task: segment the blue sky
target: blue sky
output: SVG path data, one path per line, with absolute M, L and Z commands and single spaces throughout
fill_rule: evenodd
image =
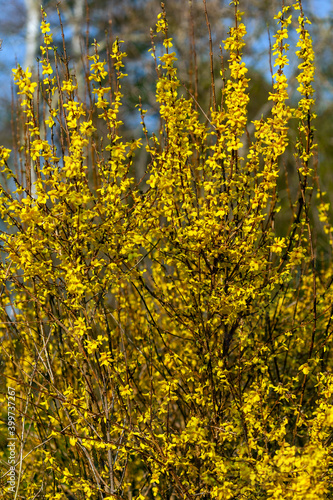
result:
M 331 0 L 314 0 L 310 3 L 312 3 L 313 10 L 315 10 L 315 12 L 318 16 L 323 17 L 328 17 L 331 12 L 332 14 L 332 9 Z

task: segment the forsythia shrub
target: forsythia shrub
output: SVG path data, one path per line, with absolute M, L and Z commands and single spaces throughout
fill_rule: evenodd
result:
M 145 111 L 139 103 L 145 140 L 124 141 L 121 135 L 122 84 L 125 53 L 116 39 L 107 60 L 101 58 L 97 41 L 88 57 L 87 92 L 80 88 L 67 60 L 59 56 L 43 9 L 40 82 L 34 83 L 30 69 L 14 69 L 24 124 L 18 150 L 23 176 L 10 167 L 10 150 L 0 147 L 2 173 L 8 178 L 1 186 L 0 214 L 8 229 L 1 232 L 1 318 L 2 424 L 7 423 L 7 386 L 16 391 L 16 431 L 15 486 L 10 490 L 6 426 L 1 436 L 2 498 L 89 499 L 135 498 L 178 499 L 332 499 L 333 365 L 330 356 L 332 345 L 333 284 L 331 260 L 317 260 L 316 228 L 321 223 L 329 245 L 333 244 L 327 204 L 317 179 L 313 139 L 314 73 L 312 43 L 301 1 L 283 7 L 276 17 L 277 28 L 273 50 L 275 72 L 269 116 L 254 122 L 253 138 L 247 133 L 248 77 L 242 54 L 246 33 L 238 3 L 234 0 L 235 22 L 223 47 L 229 53 L 220 107 L 215 102 L 206 117 L 180 86 L 164 5 L 158 18 L 151 51 L 157 66 L 156 98 L 162 123 L 158 134 L 150 135 L 145 125 Z M 288 105 L 288 36 L 297 29 L 298 105 Z M 298 132 L 293 141 L 293 167 L 297 172 L 299 184 L 295 200 L 281 177 L 291 126 Z M 140 181 L 135 178 L 135 155 L 144 146 L 148 154 L 146 174 Z M 164 53 L 157 58 L 154 39 L 162 36 Z M 289 206 L 278 197 L 286 188 L 289 195 Z M 279 222 L 281 206 L 284 222 L 290 213 L 290 226 Z

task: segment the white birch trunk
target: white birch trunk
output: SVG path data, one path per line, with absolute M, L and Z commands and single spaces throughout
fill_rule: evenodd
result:
M 24 71 L 28 66 L 33 75 L 36 75 L 36 59 L 39 46 L 40 20 L 40 0 L 25 0 L 27 17 L 26 24 L 26 51 L 24 65 Z M 36 180 L 36 175 L 32 163 L 30 165 L 30 172 L 27 172 L 28 166 L 27 164 L 26 166 L 27 186 L 31 193 L 31 197 L 35 197 L 34 187 L 33 187 Z

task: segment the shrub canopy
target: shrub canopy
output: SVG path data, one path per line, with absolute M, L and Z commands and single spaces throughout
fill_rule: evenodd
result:
M 221 71 L 223 94 L 216 94 L 212 69 L 211 108 L 205 111 L 177 77 L 177 61 L 163 3 L 152 38 L 151 53 L 156 63 L 156 101 L 159 107 L 160 129 L 151 134 L 146 128 L 144 103 L 138 102 L 144 136 L 128 141 L 123 140 L 121 114 L 125 54 L 122 41 L 116 39 L 103 59 L 97 41 L 86 57 L 87 78 L 76 77 L 66 57 L 55 48 L 46 14 L 42 9 L 40 79 L 34 82 L 31 70 L 19 67 L 13 71 L 19 97 L 18 117 L 21 127 L 14 169 L 8 148 L 0 147 L 0 164 L 6 177 L 1 186 L 0 213 L 8 228 L 1 232 L 2 251 L 0 311 L 3 421 L 7 421 L 8 386 L 16 393 L 15 487 L 9 483 L 10 463 L 5 431 L 1 440 L 3 495 L 16 491 L 15 498 L 78 499 L 144 498 L 177 499 L 323 499 L 332 495 L 332 475 L 333 378 L 331 357 L 333 300 L 331 256 L 320 260 L 317 234 L 331 245 L 332 228 L 327 215 L 329 208 L 318 182 L 314 138 L 314 58 L 307 20 L 300 0 L 276 14 L 277 29 L 272 49 L 274 69 L 270 114 L 252 123 L 253 133 L 248 132 L 247 108 L 249 101 L 247 69 L 242 57 L 247 31 L 236 0 L 235 21 L 223 46 L 229 57 Z M 298 102 L 292 107 L 288 97 L 288 39 L 293 29 L 297 32 Z M 147 169 L 139 180 L 134 166 L 141 150 L 147 153 Z M 298 187 L 288 185 L 289 170 L 297 171 Z M 161 40 L 163 54 L 157 58 L 156 41 Z

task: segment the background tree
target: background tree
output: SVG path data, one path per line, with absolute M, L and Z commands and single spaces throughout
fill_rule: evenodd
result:
M 156 0 L 135 1 L 129 0 L 121 2 L 99 0 L 84 3 L 80 0 L 75 2 L 62 1 L 62 14 L 68 37 L 67 50 L 71 65 L 75 66 L 77 78 L 83 78 L 84 73 L 78 48 L 91 44 L 94 38 L 98 39 L 103 52 L 106 43 L 105 30 L 113 41 L 116 36 L 126 41 L 127 65 L 126 70 L 129 76 L 123 83 L 124 97 L 123 116 L 124 125 L 123 134 L 130 140 L 134 129 L 136 138 L 142 137 L 140 122 L 136 113 L 132 111 L 140 96 L 147 109 L 146 122 L 149 131 L 155 131 L 159 128 L 158 109 L 155 100 L 155 72 L 153 62 L 148 53 L 151 42 L 148 28 L 154 26 L 160 3 Z M 208 34 L 204 12 L 203 3 L 195 0 L 191 3 L 191 9 L 174 0 L 167 0 L 166 5 L 170 28 L 174 36 L 174 46 L 182 63 L 179 68 L 179 78 L 204 110 L 209 107 L 210 87 Z M 0 137 L 2 143 L 10 145 L 14 132 L 10 124 L 11 102 L 9 83 L 11 68 L 16 64 L 14 54 L 24 68 L 36 59 L 41 39 L 36 40 L 38 25 L 36 14 L 39 7 L 35 3 L 33 8 L 20 0 L 4 4 L 0 27 L 5 39 L 1 62 L 7 76 L 3 83 L 2 105 Z M 241 7 L 246 13 L 247 35 L 244 56 L 250 72 L 250 90 L 254 98 L 249 104 L 249 121 L 266 116 L 270 108 L 267 97 L 271 84 L 271 76 L 269 68 L 269 46 L 268 29 L 271 39 L 275 29 L 273 17 L 280 7 L 279 2 L 254 1 L 243 0 Z M 317 136 L 320 147 L 320 174 L 327 189 L 327 196 L 331 203 L 330 138 L 332 134 L 330 115 L 331 98 L 330 53 L 327 48 L 331 46 L 330 39 L 331 34 L 328 2 L 313 3 L 307 0 L 303 5 L 312 24 L 312 38 L 317 59 L 316 96 L 316 111 L 318 115 Z M 212 35 L 212 43 L 217 95 L 223 85 L 219 73 L 221 65 L 219 45 L 226 36 L 233 17 L 232 7 L 220 0 L 209 0 L 207 6 Z M 49 18 L 55 27 L 54 33 L 56 44 L 61 47 L 61 35 L 55 1 L 49 0 L 43 4 L 48 10 Z M 147 159 L 143 150 L 136 164 L 137 180 L 142 177 Z M 295 75 L 290 75 L 290 97 L 295 96 Z M 297 190 L 297 176 L 290 179 L 291 189 Z M 32 43 L 28 39 L 31 29 L 24 29 L 24 23 L 33 28 Z M 296 61 L 292 59 L 289 71 L 296 71 Z M 289 174 L 293 171 L 290 161 L 287 167 Z M 282 198 L 288 203 L 287 190 Z M 326 256 L 329 249 L 325 247 L 322 254 Z M 87 27 L 91 31 L 87 41 Z M 84 88 L 81 80 L 79 88 Z M 198 96 L 194 95 L 197 87 Z M 197 76 L 198 84 L 194 84 Z M 253 127 L 249 124 L 249 132 Z

